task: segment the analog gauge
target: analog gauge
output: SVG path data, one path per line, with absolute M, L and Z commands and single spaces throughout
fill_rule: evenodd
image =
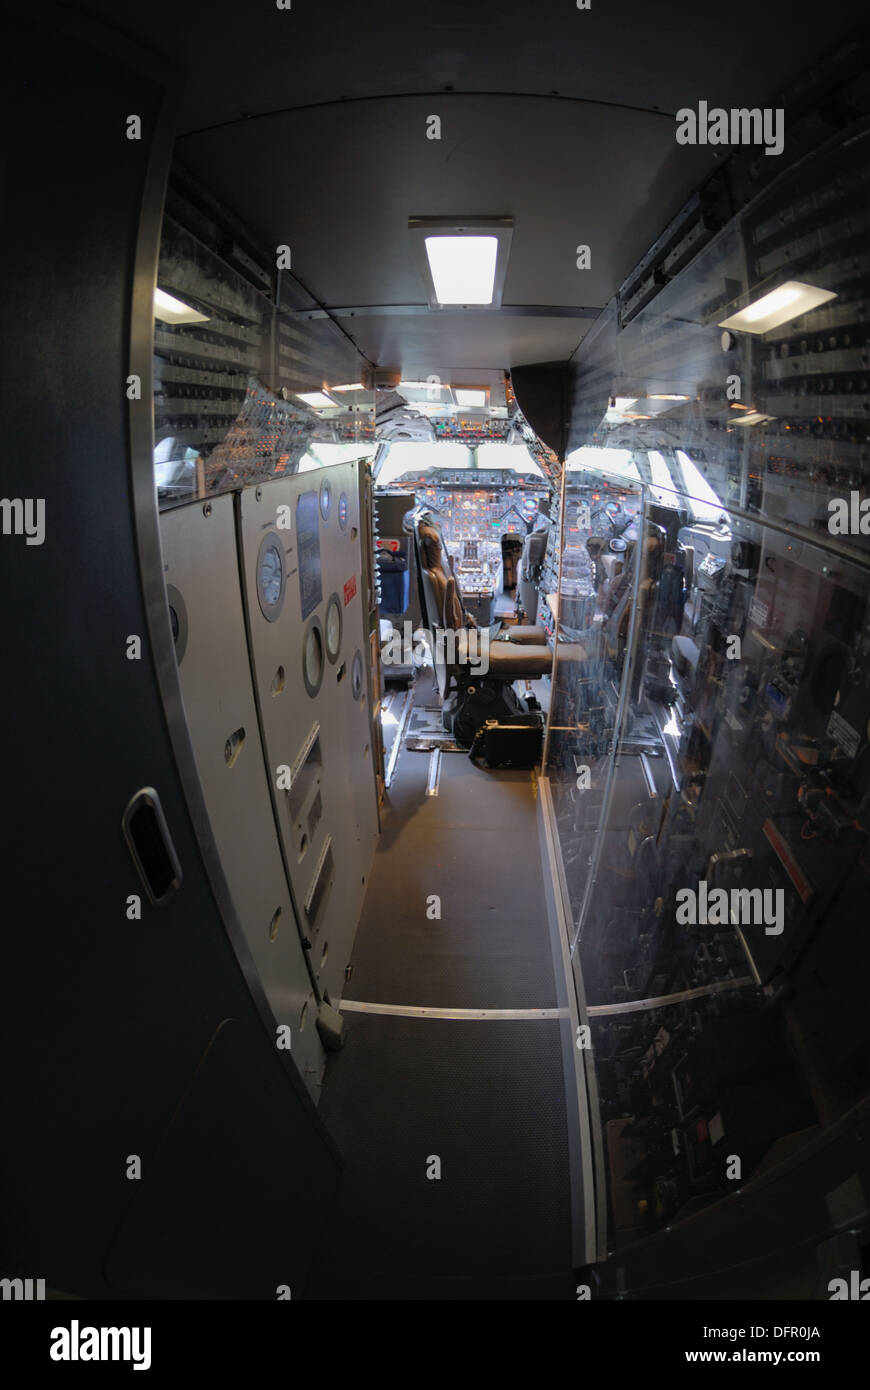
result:
M 315 617 L 309 624 L 303 643 L 303 679 L 308 695 L 314 698 L 318 693 L 323 680 L 324 668 L 323 636 L 319 620 Z
M 325 637 L 327 657 L 330 663 L 334 663 L 338 656 L 341 644 L 342 630 L 342 613 L 340 601 L 337 594 L 333 594 L 328 601 L 325 622 Z
M 351 688 L 353 699 L 358 700 L 362 692 L 363 676 L 363 663 L 361 651 L 357 650 L 354 655 L 352 663 L 351 676 Z
M 340 495 L 338 506 L 338 520 L 340 528 L 343 532 L 346 529 L 348 517 L 348 500 L 346 492 Z
M 264 536 L 259 549 L 256 574 L 258 598 L 261 611 L 268 621 L 275 621 L 280 614 L 283 603 L 285 588 L 285 577 L 283 547 L 281 540 L 276 533 L 271 532 Z
M 331 487 L 328 482 L 324 482 L 321 486 L 320 493 L 320 509 L 323 520 L 327 521 L 329 517 L 331 505 Z
M 282 564 L 281 557 L 276 547 L 270 545 L 264 553 L 260 570 L 260 585 L 264 602 L 270 606 L 274 605 L 280 596 L 282 581 Z

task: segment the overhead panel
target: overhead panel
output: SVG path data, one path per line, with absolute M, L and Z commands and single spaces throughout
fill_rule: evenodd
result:
M 232 900 L 255 966 L 277 1024 L 290 1026 L 290 1054 L 316 1100 L 325 1059 L 316 1029 L 317 1004 L 285 875 L 270 795 L 255 704 L 239 579 L 232 495 L 227 494 L 205 504 L 197 502 L 172 509 L 161 516 L 161 534 L 169 605 L 186 717 L 208 813 Z
M 266 757 L 289 876 L 319 989 L 334 1005 L 340 999 L 378 831 L 368 680 L 368 634 L 364 611 L 358 463 L 311 471 L 242 491 L 236 500 L 253 669 L 261 715 Z

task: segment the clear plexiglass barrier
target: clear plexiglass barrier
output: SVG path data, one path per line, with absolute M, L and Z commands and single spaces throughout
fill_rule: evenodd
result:
M 600 1183 L 606 1187 L 606 1248 L 616 1251 L 774 1173 L 841 1118 L 866 1092 L 867 897 L 870 892 L 870 641 L 867 612 L 870 572 L 821 536 L 817 545 L 723 507 L 674 451 L 628 455 L 619 474 L 576 465 L 566 471 L 559 585 L 547 601 L 559 624 L 546 761 L 569 912 L 572 961 L 594 1079 L 593 1134 Z

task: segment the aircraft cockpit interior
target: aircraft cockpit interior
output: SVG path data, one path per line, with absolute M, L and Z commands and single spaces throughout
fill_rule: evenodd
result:
M 431 666 L 444 729 L 451 747 L 473 748 L 478 731 L 497 716 L 534 716 L 512 727 L 524 731 L 510 762 L 539 758 L 548 698 L 552 657 L 546 629 L 537 622 L 540 561 L 530 562 L 531 545 L 539 547 L 548 530 L 549 489 L 539 469 L 520 471 L 513 464 L 535 466 L 526 448 L 501 446 L 499 468 L 480 467 L 478 451 L 469 449 L 461 468 L 437 468 L 438 450 L 422 446 L 424 473 L 411 469 L 394 476 L 403 459 L 392 461 L 389 447 L 375 468 L 376 560 L 380 583 L 381 665 L 385 684 L 408 687 L 415 678 L 422 656 Z M 392 772 L 401 747 L 393 741 L 402 725 L 401 713 L 388 731 L 386 755 Z M 390 481 L 378 486 L 382 470 Z M 415 445 L 403 450 L 410 459 Z
M 0 339 L 10 495 L 0 500 L 12 714 L 6 746 L 11 880 L 6 1068 L 0 1098 L 14 1137 L 3 1160 L 2 1299 L 79 1300 L 97 1335 L 103 1303 L 148 1303 L 138 1320 L 161 1328 L 162 1304 L 270 1301 L 561 1301 L 606 1303 L 623 1340 L 640 1304 L 672 1319 L 679 1353 L 689 1335 L 666 1303 L 703 1305 L 703 1337 L 736 1322 L 787 1356 L 822 1303 L 870 1298 L 870 557 L 869 30 L 858 0 L 709 7 L 634 4 L 306 5 L 71 3 L 12 17 L 3 253 L 12 329 Z

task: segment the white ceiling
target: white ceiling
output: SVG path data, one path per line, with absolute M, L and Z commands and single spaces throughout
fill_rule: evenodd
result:
M 865 15 L 860 0 L 829 0 L 821 13 L 813 0 L 734 0 L 726 7 L 685 0 L 591 0 L 591 10 L 579 11 L 574 0 L 381 0 L 375 6 L 342 0 L 293 0 L 290 10 L 232 0 L 97 0 L 86 9 L 173 61 L 180 74 L 177 156 L 270 245 L 290 244 L 295 274 L 327 308 L 376 308 L 340 321 L 369 360 L 410 377 L 496 371 L 519 364 L 569 358 L 594 319 L 522 313 L 532 306 L 573 306 L 600 311 L 693 189 L 715 166 L 715 149 L 676 146 L 674 112 L 701 99 L 727 106 L 764 104 Z M 501 312 L 430 312 L 407 232 L 409 215 L 513 215 L 515 226 Z M 577 271 L 574 251 L 581 242 L 592 248 L 592 270 Z M 426 140 L 426 116 L 441 116 L 442 140 Z M 420 312 L 386 313 L 385 308 L 412 305 Z
M 370 360 L 410 375 L 440 360 L 460 369 L 511 367 L 520 363 L 569 357 L 594 318 L 556 318 L 484 311 L 431 312 L 407 227 L 409 215 L 512 215 L 515 225 L 503 297 L 506 307 L 569 306 L 601 309 L 650 243 L 651 203 L 661 221 L 673 215 L 712 163 L 710 151 L 675 146 L 673 120 L 656 113 L 531 97 L 452 96 L 396 98 L 312 108 L 250 120 L 179 140 L 178 156 L 270 245 L 290 244 L 293 268 L 316 298 L 329 307 L 420 306 L 417 314 L 356 315 L 341 322 Z M 441 141 L 426 139 L 427 115 L 441 116 Z M 575 248 L 590 245 L 592 269 L 578 271 Z

